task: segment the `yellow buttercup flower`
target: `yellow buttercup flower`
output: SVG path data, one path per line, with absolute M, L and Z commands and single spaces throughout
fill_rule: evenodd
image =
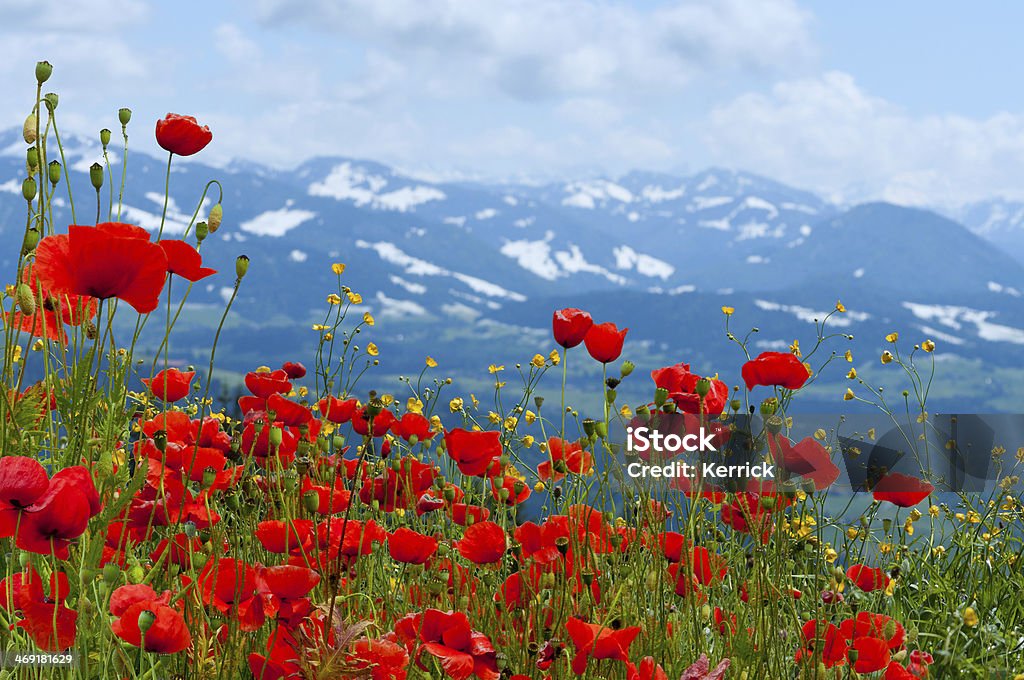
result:
M 456 397 L 451 399 L 449 403 L 449 408 L 452 413 L 456 413 L 462 411 L 464 407 L 464 403 L 462 397 Z
M 541 354 L 537 353 L 539 354 L 535 354 L 531 361 L 532 365 L 538 368 L 542 368 L 546 362 L 545 358 Z
M 536 414 L 530 410 L 526 410 L 524 414 L 524 419 L 527 424 L 533 424 L 536 420 Z
M 535 437 L 532 435 L 527 435 L 522 438 L 522 442 L 525 447 L 531 448 L 535 442 Z
M 735 310 L 733 307 L 727 306 L 722 306 L 721 309 L 722 313 L 726 315 L 726 316 L 730 316 L 734 314 Z
M 968 627 L 975 627 L 979 625 L 980 621 L 977 613 L 973 608 L 968 606 L 964 610 L 962 616 L 964 625 Z
M 921 349 L 925 352 L 930 353 L 935 350 L 935 344 L 932 340 L 928 339 L 921 343 Z
M 853 355 L 851 350 L 846 350 L 844 357 L 848 363 L 852 363 L 853 361 Z
M 362 303 L 363 299 L 361 295 L 354 292 L 350 291 L 346 294 L 351 304 L 358 305 Z
M 339 276 L 343 274 L 346 268 L 346 264 L 338 262 L 340 263 L 332 263 L 331 268 L 333 273 Z
M 857 377 L 857 372 L 855 368 L 851 368 L 848 372 L 846 376 L 849 379 L 856 379 Z
M 499 365 L 491 364 L 488 368 L 489 374 L 495 374 L 501 371 L 505 370 L 504 365 Z
M 366 325 L 371 326 L 375 326 L 375 320 L 373 316 L 368 312 L 363 313 L 363 321 Z
M 852 389 L 848 388 L 845 393 L 843 397 L 844 401 L 847 401 L 855 399 L 855 395 Z
M 844 313 L 846 312 L 846 308 L 843 304 L 842 302 L 837 300 L 835 307 L 836 311 L 840 313 Z
M 794 340 L 790 346 L 790 352 L 799 358 L 802 354 L 800 349 L 799 340 Z
M 371 341 L 366 348 L 367 354 L 375 357 L 379 355 L 379 350 L 377 346 Z
M 411 413 L 422 414 L 423 410 L 423 402 L 419 398 L 415 397 L 409 397 L 406 404 L 406 408 L 407 412 Z
M 488 420 L 493 424 L 498 424 L 502 420 L 501 416 L 497 413 L 493 411 L 488 411 Z
M 561 359 L 560 355 L 557 350 L 553 350 L 549 355 L 549 361 L 551 361 L 553 366 L 557 366 L 560 363 Z
M 891 343 L 896 343 L 899 337 L 898 332 L 893 332 L 885 336 L 886 342 Z
M 891 363 L 894 359 L 893 354 L 886 349 L 881 355 L 881 364 L 887 364 Z
M 327 302 L 332 305 L 339 305 L 342 301 L 341 297 L 333 293 L 327 296 Z
M 438 365 L 437 361 L 433 358 L 427 355 L 425 363 L 428 368 L 436 368 Z

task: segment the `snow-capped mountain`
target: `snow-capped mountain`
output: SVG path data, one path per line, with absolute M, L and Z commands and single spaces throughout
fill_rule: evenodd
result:
M 214 169 L 198 159 L 175 163 L 164 220 L 164 161 L 140 154 L 131 156 L 121 219 L 173 237 L 184 232 L 204 192 L 200 219 L 220 196 L 211 178 L 222 181 L 224 223 L 202 248 L 204 259 L 222 272 L 196 286 L 187 315 L 199 346 L 233 284 L 233 259 L 244 252 L 252 261 L 225 338 L 237 367 L 312 343 L 309 325 L 323 321 L 325 296 L 339 287 L 329 263 L 347 262 L 344 284 L 363 294 L 366 306 L 391 329 L 395 355 L 409 355 L 394 370 L 417 366 L 425 350 L 410 340 L 422 337 L 449 347 L 452 364 L 469 361 L 464 337 L 491 337 L 490 351 L 512 350 L 519 344 L 547 346 L 551 307 L 577 303 L 634 328 L 630 337 L 666 360 L 716 364 L 716 351 L 734 352 L 722 339 L 721 305 L 729 305 L 760 329 L 751 348 L 786 347 L 793 339 L 815 334 L 815 325 L 841 297 L 849 312 L 833 319 L 839 331 L 874 342 L 894 328 L 909 329 L 940 342 L 947 354 L 975 358 L 989 365 L 1012 366 L 1024 361 L 1024 267 L 1016 257 L 1024 256 L 1024 205 L 993 201 L 966 207 L 951 220 L 929 211 L 873 203 L 842 209 L 810 193 L 753 174 L 714 168 L 686 177 L 636 171 L 618 178 L 573 180 L 543 185 L 427 181 L 368 160 L 317 157 L 288 172 L 239 161 Z M 0 263 L 11 272 L 25 223 L 25 204 L 21 194 L 25 146 L 17 129 L 0 133 L 0 236 L 6 244 Z M 64 152 L 75 191 L 75 220 L 88 224 L 96 218 L 96 197 L 86 178 L 89 164 L 103 159 L 98 143 L 69 137 Z M 63 180 L 56 188 L 58 231 L 73 220 Z M 100 191 L 102 219 L 109 211 L 109 186 Z M 118 181 L 120 158 L 111 153 L 112 175 Z

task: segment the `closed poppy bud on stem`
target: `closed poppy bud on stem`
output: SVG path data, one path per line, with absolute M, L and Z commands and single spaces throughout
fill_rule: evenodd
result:
M 36 63 L 35 72 L 35 76 L 39 84 L 45 83 L 50 77 L 52 73 L 53 67 L 48 61 L 41 61 Z
M 101 143 L 104 148 L 108 146 L 110 142 L 111 138 L 111 131 L 106 128 L 100 130 L 100 139 Z
M 201 221 L 196 224 L 196 235 L 197 241 L 201 243 L 208 236 L 210 232 L 209 227 L 207 223 Z
M 320 502 L 319 496 L 316 491 L 306 491 L 302 496 L 302 503 L 304 507 L 308 512 L 313 513 L 317 512 L 319 508 Z
M 22 248 L 22 254 L 27 254 L 33 251 L 40 241 L 40 234 L 37 228 L 33 227 L 26 231 L 23 241 Z
M 53 160 L 48 165 L 48 179 L 53 186 L 60 182 L 62 166 L 57 160 Z
M 34 144 L 37 138 L 37 118 L 35 114 L 29 114 L 25 120 L 23 127 L 23 138 L 26 144 Z
M 270 430 L 269 435 L 269 444 L 273 447 L 277 447 L 281 445 L 283 441 L 283 429 L 274 425 Z
M 706 378 L 703 377 L 698 379 L 694 388 L 694 392 L 701 398 L 706 397 L 710 390 L 711 382 Z
M 654 402 L 656 406 L 660 407 L 664 405 L 669 395 L 668 389 L 659 387 L 655 390 L 654 397 Z
M 43 96 L 43 100 L 49 112 L 53 113 L 57 107 L 59 102 L 59 97 L 57 93 L 51 92 L 47 93 Z
M 131 108 L 120 108 L 118 112 L 118 118 L 120 123 L 123 127 L 127 126 L 131 119 L 132 113 Z
M 628 360 L 627 360 L 622 363 L 620 370 L 621 377 L 627 377 L 633 372 L 635 368 L 635 364 Z
M 38 154 L 39 148 L 32 146 L 27 149 L 26 163 L 30 174 L 34 173 L 38 165 Z
M 103 167 L 98 163 L 93 163 L 89 169 L 89 175 L 92 186 L 98 191 L 103 186 Z
M 36 303 L 31 289 L 29 285 L 25 283 L 18 284 L 16 295 L 18 306 L 24 315 L 31 316 L 35 314 L 36 310 Z
M 32 202 L 36 196 L 37 188 L 36 181 L 30 177 L 24 180 L 22 186 L 22 194 L 26 201 Z
M 241 255 L 236 258 L 235 266 L 237 279 L 241 280 L 246 275 L 249 265 L 249 257 L 245 255 Z
M 119 578 L 121 570 L 117 564 L 109 561 L 102 569 L 102 580 L 108 584 L 113 584 Z
M 143 636 L 144 636 L 153 625 L 156 619 L 154 612 L 148 610 L 144 610 L 138 614 L 138 627 Z
M 211 233 L 215 233 L 221 224 L 223 216 L 223 209 L 220 203 L 216 203 L 210 211 L 208 218 L 208 224 Z

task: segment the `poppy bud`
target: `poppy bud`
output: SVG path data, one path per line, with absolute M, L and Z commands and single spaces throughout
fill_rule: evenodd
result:
M 16 295 L 18 305 L 24 315 L 31 316 L 35 314 L 36 310 L 36 303 L 30 286 L 26 283 L 22 283 L 18 285 Z
M 664 405 L 669 395 L 669 393 L 667 389 L 659 387 L 655 390 L 654 397 L 654 402 L 656 406 L 660 407 Z
M 22 568 L 27 567 L 31 562 L 31 558 L 28 552 L 19 552 L 19 563 Z
M 108 584 L 112 584 L 117 581 L 117 580 L 120 575 L 120 567 L 115 563 L 109 562 L 102 568 L 102 580 Z
M 106 128 L 100 130 L 100 139 L 101 143 L 104 148 L 108 146 L 110 142 L 111 138 L 111 131 Z
M 607 389 L 606 392 L 606 402 L 610 404 L 614 403 L 616 398 L 616 391 L 613 389 Z
M 761 509 L 770 511 L 775 508 L 776 502 L 774 498 L 769 496 L 762 496 L 759 502 Z
M 742 404 L 741 400 L 737 399 L 730 400 L 730 408 L 734 411 L 738 411 L 742 408 Z
M 639 420 L 644 423 L 648 422 L 650 417 L 650 409 L 646 405 L 642 405 L 636 408 L 636 415 Z
M 765 420 L 766 429 L 773 434 L 777 434 L 781 431 L 783 424 L 782 418 L 776 415 L 772 415 Z
M 270 446 L 277 447 L 281 445 L 283 441 L 283 432 L 282 427 L 272 426 L 269 433 L 269 439 L 268 439 Z
M 241 500 L 239 494 L 235 493 L 227 494 L 227 500 L 228 506 L 231 510 L 236 511 L 241 510 Z
M 40 239 L 40 234 L 37 228 L 32 227 L 27 230 L 23 239 L 22 250 L 22 254 L 27 254 L 33 251 L 36 247 Z
M 240 255 L 235 260 L 236 277 L 240 280 L 246 275 L 249 265 L 249 257 L 245 255 Z
M 332 436 L 332 444 L 334 448 L 339 449 L 344 447 L 346 440 L 344 436 L 338 435 Z
M 26 144 L 34 144 L 37 139 L 37 116 L 33 113 L 26 117 L 23 127 L 23 138 Z
M 608 435 L 608 423 L 601 421 L 596 423 L 595 428 L 596 434 L 602 439 L 606 439 Z
M 454 489 L 450 487 L 446 487 L 443 492 L 443 496 L 446 501 L 450 502 L 454 501 L 455 497 L 455 493 Z
M 857 649 L 851 647 L 847 653 L 847 658 L 851 664 L 855 664 L 859 657 L 859 653 Z
M 134 565 L 129 571 L 129 579 L 131 583 L 138 584 L 142 582 L 146 574 L 144 568 L 140 565 Z
M 92 186 L 98 191 L 103 186 L 103 167 L 98 163 L 93 163 L 89 169 L 89 175 Z
M 209 234 L 210 230 L 207 222 L 201 221 L 196 224 L 196 237 L 198 242 L 201 243 L 204 241 Z
M 61 165 L 57 160 L 53 160 L 48 165 L 48 178 L 51 184 L 55 185 L 60 181 L 61 175 Z
M 51 92 L 43 95 L 43 99 L 46 105 L 49 112 L 52 113 L 57 108 L 59 101 L 59 97 L 57 93 Z
M 130 121 L 132 114 L 131 108 L 120 108 L 118 112 L 118 118 L 120 123 L 123 127 L 127 126 Z
M 165 452 L 167 447 L 168 440 L 166 431 L 162 430 L 157 430 L 152 437 L 156 448 L 161 452 Z
M 621 377 L 627 377 L 633 372 L 635 368 L 635 364 L 628 360 L 627 360 L 622 363 L 620 370 Z
M 38 165 L 38 148 L 34 146 L 30 146 L 27 151 L 26 163 L 30 174 L 34 173 Z
M 702 400 L 710 392 L 711 383 L 709 379 L 702 377 L 695 383 L 694 391 Z
M 583 427 L 584 431 L 588 437 L 594 436 L 596 421 L 590 418 L 583 419 Z
M 763 416 L 770 416 L 775 414 L 778 406 L 778 401 L 774 398 L 770 398 L 763 401 L 760 406 L 760 414 Z
M 206 467 L 203 472 L 202 481 L 202 488 L 207 489 L 211 487 L 216 481 L 217 474 L 215 469 L 212 467 Z
M 37 189 L 36 181 L 30 177 L 24 180 L 22 186 L 22 193 L 25 200 L 32 203 L 36 195 Z
M 217 203 L 210 211 L 208 218 L 209 229 L 211 233 L 215 233 L 221 224 L 223 216 L 223 209 L 220 203 Z
M 155 614 L 149 610 L 140 611 L 138 618 L 138 627 L 143 637 L 150 628 L 151 628 L 155 621 Z
M 309 513 L 314 513 L 318 511 L 320 503 L 320 498 L 316 491 L 309 490 L 302 495 L 302 502 L 303 506 Z
M 183 523 L 183 532 L 189 539 L 194 538 L 197 534 L 197 528 L 195 523 L 191 521 Z
M 52 73 L 53 67 L 48 61 L 40 61 L 36 63 L 35 72 L 35 76 L 39 84 L 45 83 L 50 77 Z

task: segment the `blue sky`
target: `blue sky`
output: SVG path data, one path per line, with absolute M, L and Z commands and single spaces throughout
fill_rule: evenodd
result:
M 0 119 L 16 126 L 31 106 L 33 62 L 46 57 L 57 67 L 50 86 L 63 95 L 58 113 L 66 128 L 94 135 L 101 126 L 114 127 L 117 107 L 131 105 L 139 148 L 152 148 L 150 126 L 167 111 L 193 114 L 212 126 L 215 137 L 204 161 L 242 157 L 285 168 L 314 155 L 346 155 L 377 159 L 426 176 L 508 179 L 620 174 L 633 168 L 690 173 L 712 164 L 747 169 L 843 200 L 882 198 L 906 204 L 947 205 L 998 195 L 1024 199 L 1024 89 L 1016 86 L 1011 72 L 1024 58 L 1016 28 L 1024 24 L 1024 5 L 924 1 L 840 3 L 787 0 L 681 0 L 622 2 L 599 0 L 274 0 L 160 3 L 143 0 L 102 0 L 64 5 L 7 0 L 0 8 Z

